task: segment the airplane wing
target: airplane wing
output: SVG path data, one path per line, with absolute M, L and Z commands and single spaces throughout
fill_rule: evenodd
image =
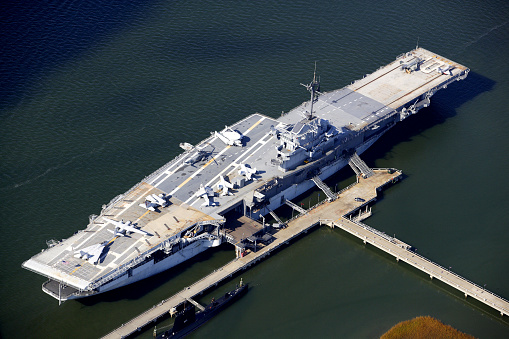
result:
M 220 132 L 218 132 L 216 131 L 214 135 L 217 137 L 223 142 L 228 145 L 232 145 L 231 141 L 225 136 Z
M 106 247 L 106 242 L 101 243 L 93 245 L 87 247 L 80 250 L 75 251 L 75 253 L 74 257 L 78 258 L 82 258 L 90 262 L 95 265 L 96 264 L 97 264 L 101 257 L 105 247 Z
M 229 195 L 229 188 L 227 186 L 223 186 L 222 193 L 223 196 L 225 196 Z
M 154 203 L 149 200 L 145 200 L 145 202 L 138 205 L 141 207 L 151 211 L 155 211 L 155 208 L 159 206 L 159 205 Z
M 159 195 L 153 194 L 152 196 L 161 207 L 166 207 L 168 203 L 166 199 Z
M 126 224 L 123 225 L 118 227 L 126 231 L 132 232 L 144 235 L 150 235 L 149 233 L 145 231 Z
M 195 194 L 196 197 L 200 198 L 207 194 L 207 193 L 203 185 L 204 184 L 200 184 L 200 188 Z
M 256 174 L 257 172 L 256 168 L 251 168 L 246 166 L 246 164 L 241 164 L 239 171 L 239 174 L 246 176 L 247 180 L 251 180 L 252 176 L 252 174 Z
M 119 229 L 120 230 L 137 233 L 144 235 L 148 235 L 150 236 L 152 235 L 147 232 L 134 227 L 131 222 L 127 223 L 122 221 L 118 221 L 114 220 L 104 217 L 104 220 L 110 222 L 115 225 L 115 227 Z
M 152 203 L 157 204 L 158 202 L 158 201 L 155 195 L 148 195 L 144 198 L 147 200 L 151 202 Z

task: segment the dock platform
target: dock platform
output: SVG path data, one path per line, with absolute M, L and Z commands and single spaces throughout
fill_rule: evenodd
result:
M 412 251 L 411 246 L 399 240 L 360 222 L 349 218 L 356 213 L 360 213 L 371 202 L 375 201 L 380 190 L 386 186 L 396 182 L 402 177 L 402 172 L 394 169 L 375 169 L 373 177 L 365 178 L 359 176 L 357 182 L 345 188 L 337 194 L 337 199 L 333 201 L 324 200 L 310 209 L 306 214 L 302 214 L 287 222 L 287 227 L 273 234 L 273 241 L 255 252 L 249 250 L 247 255 L 235 259 L 169 298 L 163 301 L 109 333 L 102 338 L 125 338 L 156 322 L 160 318 L 168 314 L 171 309 L 221 283 L 262 260 L 281 247 L 288 244 L 294 239 L 315 227 L 326 225 L 339 228 L 359 238 L 365 243 L 369 243 L 383 251 L 395 256 L 398 261 L 402 261 L 459 290 L 466 296 L 470 296 L 495 309 L 503 315 L 509 315 L 509 302 L 489 291 L 473 283 L 449 270 Z

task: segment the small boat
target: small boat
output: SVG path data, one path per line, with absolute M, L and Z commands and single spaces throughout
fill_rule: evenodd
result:
M 166 331 L 157 337 L 158 339 L 175 338 L 183 338 L 202 325 L 228 306 L 241 297 L 248 291 L 248 284 L 243 284 L 241 279 L 240 284 L 233 290 L 228 292 L 217 300 L 213 298 L 210 304 L 208 304 L 204 310 L 196 313 L 194 304 L 186 303 L 181 311 L 177 313 L 172 329 Z

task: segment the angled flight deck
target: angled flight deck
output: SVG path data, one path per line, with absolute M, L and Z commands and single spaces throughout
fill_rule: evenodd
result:
M 452 83 L 466 78 L 470 69 L 420 47 L 399 56 L 391 63 L 341 89 L 321 93 L 316 78 L 306 87 L 311 95 L 309 100 L 276 119 L 257 113 L 214 133 L 196 145 L 183 144 L 186 151 L 145 178 L 127 192 L 116 197 L 97 215 L 91 215 L 87 228 L 76 233 L 69 238 L 53 244 L 23 263 L 23 267 L 49 278 L 43 285 L 43 291 L 60 300 L 80 298 L 118 288 L 161 272 L 185 261 L 210 247 L 217 246 L 226 240 L 223 229 L 227 212 L 234 210 L 256 220 L 313 187 L 317 183 L 335 173 L 368 148 L 398 122 L 428 106 L 432 95 Z

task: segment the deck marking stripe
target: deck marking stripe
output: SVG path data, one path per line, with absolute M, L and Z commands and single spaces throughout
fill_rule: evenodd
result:
M 197 171 L 192 175 L 189 177 L 174 190 L 170 193 L 170 195 L 174 194 L 176 191 L 182 187 L 191 180 L 191 179 L 208 166 L 214 161 L 216 160 L 216 157 L 214 157 L 205 164 Z M 224 150 L 216 155 L 217 156 L 221 155 L 225 151 L 233 146 L 228 145 Z
M 257 152 L 274 137 L 272 135 L 270 138 L 265 141 L 262 141 L 264 137 L 259 140 L 253 145 L 245 152 L 242 154 L 233 162 L 218 174 L 205 185 L 209 187 L 211 183 L 218 179 L 220 175 L 221 175 L 230 168 L 233 167 L 233 170 L 232 170 L 226 174 L 228 175 L 232 173 L 232 172 L 238 168 L 241 161 L 239 161 L 241 158 L 249 154 L 249 156 L 248 157 L 253 155 Z M 189 199 L 184 202 L 188 205 L 190 201 L 194 198 L 195 198 L 193 194 Z M 201 198 L 197 198 L 194 202 L 190 204 L 192 206 L 197 203 L 200 199 Z M 250 154 L 250 151 L 257 147 L 258 145 L 258 148 L 252 152 Z
M 84 265 L 79 265 L 81 266 L 76 267 L 73 271 L 68 274 L 71 275 L 77 271 L 77 270 L 83 266 Z
M 152 180 L 149 184 L 151 184 L 156 187 L 162 182 L 167 179 L 167 177 L 173 174 L 174 173 L 183 166 L 186 159 L 187 161 L 188 156 L 186 156 L 181 159 L 170 166 L 158 176 Z M 211 145 L 211 143 L 217 139 L 217 137 L 213 137 L 212 139 L 205 143 L 205 145 L 200 148 L 197 146 L 200 146 L 204 143 L 202 142 L 196 146 L 196 149 L 201 150 L 208 146 L 206 145 Z M 156 185 L 155 182 L 165 174 L 169 174 L 167 176 Z M 170 169 L 176 166 L 177 164 L 178 165 L 172 172 Z M 190 152 L 189 155 L 191 154 Z
M 221 155 L 227 150 L 233 146 L 228 145 L 227 147 L 226 147 L 214 157 L 210 160 L 208 162 L 195 172 L 182 183 L 169 193 L 170 195 L 174 195 L 176 191 L 177 191 L 186 184 L 204 169 L 213 162 L 220 157 L 219 156 Z M 244 133 L 245 136 L 247 134 L 266 118 L 264 117 L 263 117 L 259 120 Z
M 150 212 L 150 210 L 147 210 L 143 215 L 139 217 L 136 221 L 137 222 L 140 220 Z

